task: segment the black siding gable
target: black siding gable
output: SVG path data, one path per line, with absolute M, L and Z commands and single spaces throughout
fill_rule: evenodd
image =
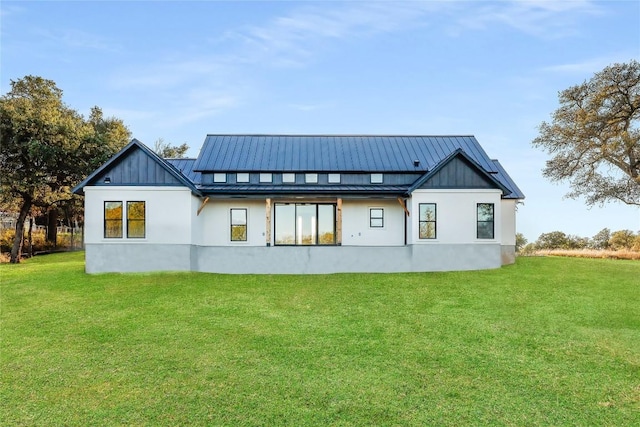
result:
M 185 185 L 174 176 L 169 173 L 166 168 L 141 150 L 134 149 L 116 161 L 111 168 L 100 173 L 95 178 L 95 185 L 180 185 Z M 104 184 L 104 180 L 107 176 L 111 179 L 111 184 Z
M 490 189 L 499 187 L 484 175 L 479 173 L 478 169 L 462 156 L 455 156 L 440 169 L 436 172 L 424 183 L 417 188 L 424 189 L 446 189 L 485 188 Z

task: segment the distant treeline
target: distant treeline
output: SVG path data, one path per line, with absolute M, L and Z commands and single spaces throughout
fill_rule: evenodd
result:
M 554 231 L 541 234 L 535 242 L 529 243 L 520 232 L 516 237 L 516 248 L 518 252 L 528 253 L 543 250 L 552 250 L 556 249 L 571 250 L 591 249 L 596 250 L 621 250 L 640 251 L 640 232 L 636 233 L 630 230 L 620 230 L 612 232 L 608 228 L 604 228 L 591 238 L 568 234 L 561 231 Z

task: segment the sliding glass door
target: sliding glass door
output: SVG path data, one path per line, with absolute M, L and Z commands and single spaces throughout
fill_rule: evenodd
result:
M 275 245 L 335 245 L 335 204 L 287 203 L 275 203 L 275 221 L 274 225 Z

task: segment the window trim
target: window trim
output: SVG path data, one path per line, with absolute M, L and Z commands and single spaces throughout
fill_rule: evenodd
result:
M 481 202 L 476 204 L 476 238 L 482 240 L 495 240 L 495 203 Z M 480 220 L 480 205 L 491 205 L 491 221 L 484 220 Z M 491 237 L 480 237 L 480 223 L 485 224 L 491 224 Z
M 108 239 L 120 239 L 124 238 L 123 225 L 124 227 L 124 210 L 125 206 L 123 201 L 105 200 L 103 203 L 103 238 Z M 119 220 L 117 219 L 107 219 L 107 203 L 118 203 L 120 206 L 121 215 Z M 119 230 L 120 232 L 118 236 L 108 236 L 107 233 L 108 228 L 107 226 L 108 222 L 113 222 L 119 221 L 120 225 Z
M 229 208 L 229 214 L 230 234 L 229 236 L 230 242 L 248 242 L 248 208 Z M 234 218 L 233 211 L 244 211 L 244 224 L 234 224 Z M 234 239 L 234 227 L 244 227 L 244 239 Z
M 427 203 L 419 203 L 418 210 L 418 238 L 421 240 L 437 240 L 437 203 L 431 202 Z M 423 220 L 421 216 L 422 211 L 420 207 L 424 205 L 433 205 L 434 216 L 434 220 Z M 422 227 L 423 222 L 425 224 L 433 223 L 434 230 L 433 237 L 422 237 L 421 233 Z
M 380 207 L 370 207 L 369 210 L 369 227 L 378 229 L 380 228 L 384 228 L 384 208 Z M 373 225 L 373 220 L 377 220 L 381 220 L 381 225 Z M 381 215 L 379 216 L 373 216 L 373 211 L 380 211 Z
M 126 231 L 127 229 L 126 235 L 127 239 L 146 239 L 146 201 L 136 200 L 126 201 Z M 130 209 L 130 203 L 142 203 L 143 209 L 143 219 L 132 219 L 129 217 Z M 137 221 L 142 222 L 142 226 L 143 234 L 142 236 L 130 236 L 130 223 L 133 221 Z

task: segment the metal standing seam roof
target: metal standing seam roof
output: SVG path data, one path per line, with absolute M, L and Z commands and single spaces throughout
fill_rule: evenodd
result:
M 280 172 L 285 171 L 300 172 L 423 172 L 431 169 L 457 149 L 461 149 L 488 173 L 498 173 L 497 168 L 473 136 L 383 136 L 361 135 L 208 135 L 192 170 L 199 172 Z M 419 166 L 414 166 L 414 160 L 420 161 Z
M 176 169 L 188 179 L 193 183 L 197 185 L 201 183 L 201 173 L 194 170 L 193 166 L 196 160 L 192 158 L 166 158 L 165 161 Z

